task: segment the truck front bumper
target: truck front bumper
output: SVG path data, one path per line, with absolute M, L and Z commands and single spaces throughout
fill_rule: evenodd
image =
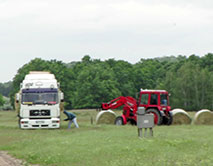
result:
M 20 128 L 23 129 L 29 129 L 44 128 L 60 128 L 60 119 L 58 118 L 54 118 L 50 119 L 21 119 L 20 122 Z

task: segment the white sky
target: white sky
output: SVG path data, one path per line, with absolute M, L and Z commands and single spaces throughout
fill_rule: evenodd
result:
M 0 65 L 0 82 L 5 82 L 11 80 L 15 75 L 20 67 L 37 57 L 47 60 L 54 59 L 61 60 L 67 63 L 73 61 L 79 61 L 85 55 L 90 55 L 92 59 L 99 59 L 103 60 L 111 58 L 126 60 L 132 63 L 138 62 L 142 58 L 149 58 L 174 55 L 176 56 L 180 54 L 188 56 L 194 54 L 202 56 L 212 51 L 213 45 L 213 0 L 77 0 L 0 0 L 0 54 L 1 58 Z

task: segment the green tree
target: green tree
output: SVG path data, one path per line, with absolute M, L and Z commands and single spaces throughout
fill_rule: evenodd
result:
M 163 67 L 164 67 L 165 62 L 160 62 L 157 60 L 148 59 L 148 60 L 143 59 L 142 58 L 140 62 L 135 64 L 133 70 L 134 80 L 135 88 L 138 89 L 142 89 L 140 88 L 147 89 L 155 89 L 157 86 L 159 82 L 159 80 L 165 77 L 165 72 Z
M 209 53 L 204 56 L 200 58 L 201 67 L 203 68 L 207 68 L 209 71 L 213 72 L 213 53 Z
M 113 99 L 121 95 L 120 91 L 116 88 L 117 81 L 114 81 L 114 78 L 112 70 L 102 63 L 92 63 L 89 65 L 85 65 L 78 73 L 76 79 L 76 88 L 74 93 L 72 97 L 73 105 L 74 108 L 100 108 L 102 102 L 105 102 Z
M 4 83 L 0 83 L 0 93 L 4 96 L 8 97 L 10 92 L 12 88 L 12 82 L 11 81 Z
M 161 84 L 161 88 L 163 88 L 169 91 L 172 95 L 170 99 L 171 99 L 172 108 L 173 107 L 179 107 L 187 110 L 196 111 L 205 108 L 212 109 L 212 98 L 213 100 L 212 93 L 212 80 L 213 76 L 211 72 L 210 73 L 207 69 L 203 69 L 198 65 L 197 60 L 195 64 L 194 61 L 189 61 L 185 63 L 177 70 L 177 72 L 172 71 L 168 71 L 166 75 L 165 81 Z
M 134 96 L 135 94 L 135 93 L 139 90 L 135 89 L 134 83 L 133 66 L 133 65 L 125 61 L 119 60 L 120 61 L 116 61 L 113 59 L 110 59 L 105 61 L 105 63 L 109 65 L 113 72 L 115 76 L 114 78 L 117 83 L 117 87 L 116 88 L 120 91 L 122 96 Z
M 3 106 L 5 102 L 3 97 L 1 93 L 0 95 L 0 106 Z

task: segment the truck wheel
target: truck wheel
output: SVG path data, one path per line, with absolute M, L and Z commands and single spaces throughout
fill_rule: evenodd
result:
M 19 116 L 18 121 L 18 125 L 21 130 L 21 125 L 20 121 L 21 123 L 21 118 Z
M 159 111 L 155 109 L 149 109 L 148 108 L 147 113 L 152 113 L 154 116 L 154 124 L 157 125 L 161 125 L 162 123 L 163 118 L 162 117 Z
M 122 117 L 120 116 L 118 116 L 115 120 L 115 125 L 121 126 L 119 125 L 124 125 L 124 122 Z

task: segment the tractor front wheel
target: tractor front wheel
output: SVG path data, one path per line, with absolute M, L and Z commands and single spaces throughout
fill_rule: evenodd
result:
M 162 117 L 159 111 L 155 109 L 149 109 L 148 108 L 147 113 L 150 113 L 154 115 L 154 124 L 157 125 L 161 125 L 162 123 L 163 118 Z
M 124 121 L 122 117 L 123 116 L 118 116 L 115 120 L 115 125 L 121 126 L 119 125 L 124 125 Z
M 166 113 L 169 115 L 164 116 L 163 120 L 163 124 L 167 125 L 171 125 L 173 121 L 173 117 L 171 112 Z

